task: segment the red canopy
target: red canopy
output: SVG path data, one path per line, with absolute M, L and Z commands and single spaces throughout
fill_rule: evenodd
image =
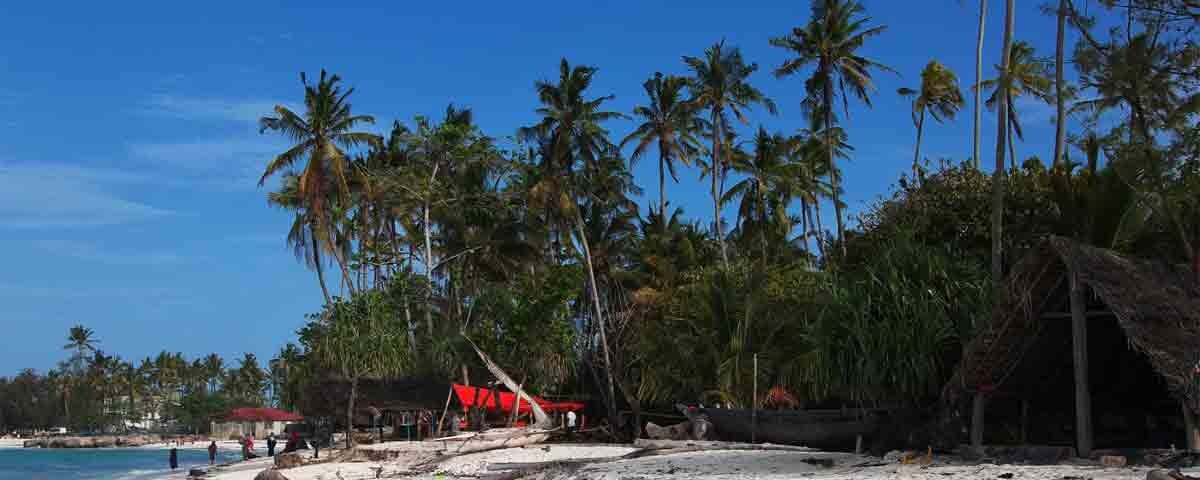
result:
M 468 409 L 476 405 L 485 409 L 496 409 L 495 395 L 490 388 L 455 384 L 451 385 L 455 395 L 463 406 Z M 581 402 L 552 402 L 530 395 L 533 400 L 544 410 L 548 412 L 581 411 L 586 406 Z M 516 394 L 511 392 L 499 391 L 499 409 L 504 412 L 511 412 L 516 401 Z M 518 414 L 531 413 L 531 408 L 527 401 L 521 400 Z M 476 403 L 476 394 L 478 390 L 478 398 Z

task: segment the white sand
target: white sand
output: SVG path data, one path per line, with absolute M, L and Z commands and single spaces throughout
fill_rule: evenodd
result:
M 417 455 L 405 456 L 385 462 L 323 463 L 281 471 L 290 480 L 351 480 L 376 478 L 377 469 L 383 467 L 381 478 L 435 479 L 473 478 L 500 473 L 488 466 L 497 463 L 533 463 L 566 460 L 595 460 L 576 469 L 543 471 L 529 476 L 543 480 L 585 479 L 592 480 L 617 480 L 628 479 L 651 480 L 775 480 L 792 479 L 835 480 L 940 480 L 964 478 L 982 480 L 995 480 L 1004 474 L 1011 474 L 1012 480 L 1058 480 L 1072 477 L 1095 480 L 1129 480 L 1145 478 L 1148 467 L 1106 468 L 1090 465 L 1056 465 L 1052 466 L 947 464 L 940 458 L 931 466 L 907 465 L 857 466 L 880 463 L 880 459 L 840 453 L 775 450 L 713 450 L 657 455 L 625 460 L 610 460 L 634 451 L 634 447 L 623 445 L 546 445 L 488 451 L 448 458 L 436 463 L 430 473 L 413 474 L 414 461 L 423 462 L 430 458 Z M 270 459 L 259 459 L 234 465 L 210 477 L 214 480 L 251 480 L 261 471 L 271 466 Z M 834 467 L 817 466 L 804 460 L 833 460 Z
M 0 448 L 22 448 L 25 441 L 25 439 L 0 439 Z
M 436 472 L 457 476 L 474 476 L 501 471 L 494 468 L 489 469 L 489 465 L 499 463 L 533 463 L 572 460 L 582 460 L 612 458 L 619 457 L 638 450 L 628 445 L 557 445 L 547 444 L 526 447 L 487 451 L 453 457 L 439 464 Z

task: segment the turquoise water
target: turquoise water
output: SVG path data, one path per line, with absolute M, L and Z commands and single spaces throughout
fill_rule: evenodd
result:
M 0 480 L 49 480 L 70 479 L 93 480 L 138 480 L 160 478 L 170 473 L 168 461 L 169 451 L 164 449 L 122 448 L 98 449 L 38 449 L 4 448 L 0 450 Z M 179 470 L 185 475 L 189 467 L 208 465 L 207 451 L 202 448 L 178 449 Z M 240 451 L 228 449 L 218 450 L 217 463 L 225 463 L 240 459 Z

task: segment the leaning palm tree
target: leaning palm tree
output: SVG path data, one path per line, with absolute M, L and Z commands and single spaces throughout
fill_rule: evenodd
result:
M 615 153 L 616 148 L 608 139 L 608 131 L 601 125 L 604 121 L 624 117 L 620 113 L 603 110 L 604 103 L 615 98 L 611 95 L 588 99 L 586 92 L 597 69 L 589 66 L 571 66 L 565 58 L 560 61 L 560 74 L 557 82 L 539 81 L 535 84 L 541 106 L 535 111 L 543 117 L 537 124 L 519 129 L 518 136 L 521 140 L 535 142 L 541 146 L 541 177 L 530 189 L 531 202 L 542 207 L 548 217 L 562 223 L 554 227 L 561 233 L 574 230 L 583 254 L 588 275 L 595 317 L 606 366 L 611 365 L 609 355 L 603 311 L 584 218 L 577 201 L 583 193 L 582 179 L 588 171 L 599 170 L 602 160 Z M 608 378 L 607 393 L 610 421 L 616 422 L 616 406 L 612 401 L 615 390 L 611 374 Z
M 322 69 L 319 80 L 315 85 L 308 82 L 304 72 L 300 75 L 305 91 L 305 111 L 299 115 L 283 105 L 277 105 L 273 116 L 265 116 L 260 119 L 260 131 L 272 130 L 282 134 L 296 144 L 269 162 L 259 181 L 259 187 L 269 178 L 280 172 L 288 171 L 299 162 L 306 162 L 298 177 L 298 193 L 316 228 L 313 234 L 325 242 L 342 269 L 345 282 L 353 291 L 353 284 L 346 257 L 335 244 L 330 230 L 332 226 L 330 199 L 331 192 L 344 200 L 349 196 L 348 172 L 349 162 L 344 149 L 379 144 L 382 140 L 374 134 L 352 131 L 360 123 L 374 124 L 374 117 L 366 115 L 353 115 L 348 98 L 354 91 L 353 87 L 343 92 L 338 84 L 342 78 L 335 74 L 330 76 Z M 335 192 L 329 191 L 332 183 Z
M 656 145 L 659 155 L 658 169 L 660 201 L 659 212 L 666 212 L 665 173 L 669 172 L 672 179 L 677 183 L 675 161 L 688 165 L 691 157 L 698 150 L 696 134 L 701 127 L 701 122 L 695 115 L 694 108 L 681 97 L 687 85 L 687 79 L 656 72 L 655 76 L 642 84 L 649 101 L 647 105 L 634 107 L 633 114 L 644 121 L 621 142 L 621 147 L 636 141 L 636 146 L 630 158 L 631 163 L 640 159 L 651 145 Z
M 935 60 L 929 62 L 923 70 L 921 76 L 921 84 L 919 89 L 901 88 L 897 92 L 903 96 L 914 97 L 912 114 L 917 133 L 913 164 L 913 174 L 914 180 L 918 178 L 920 151 L 923 129 L 927 112 L 936 121 L 940 123 L 945 119 L 953 119 L 964 103 L 964 98 L 958 84 L 958 80 L 954 72 L 939 62 Z
M 1016 41 L 1011 46 L 1008 61 L 1007 71 L 1011 72 L 1007 79 L 1003 82 L 1005 68 L 997 66 L 999 77 L 982 82 L 982 88 L 991 89 L 991 93 L 985 103 L 989 109 L 995 109 L 1001 97 L 1001 84 L 1008 85 L 1004 97 L 1006 104 L 1006 115 L 1008 127 L 1006 133 L 1007 143 L 1012 168 L 1016 168 L 1016 157 L 1013 137 L 1023 140 L 1023 130 L 1015 107 L 1016 99 L 1026 95 L 1048 104 L 1056 102 L 1051 90 L 1052 84 L 1051 73 L 1046 61 L 1036 58 L 1033 47 L 1025 41 Z
M 722 226 L 720 202 L 728 162 L 721 147 L 729 128 L 728 114 L 732 113 L 740 122 L 746 123 L 745 111 L 755 104 L 761 104 L 773 115 L 776 111 L 775 103 L 747 82 L 747 78 L 759 68 L 756 63 L 745 64 L 739 48 L 726 48 L 723 40 L 705 50 L 704 58 L 683 56 L 683 60 L 693 72 L 688 84 L 691 95 L 689 102 L 696 108 L 709 110 L 712 145 L 710 170 L 712 183 L 711 190 L 714 212 L 714 233 L 719 243 L 723 264 L 728 266 L 728 256 Z
M 806 26 L 794 28 L 790 35 L 771 39 L 771 45 L 789 50 L 796 56 L 787 60 L 774 70 L 777 78 L 784 78 L 795 74 L 811 64 L 815 67 L 811 77 L 806 81 L 807 101 L 801 104 L 808 112 L 823 119 L 827 145 L 833 145 L 835 99 L 840 97 L 844 110 L 848 110 L 849 95 L 855 96 L 870 106 L 870 94 L 874 87 L 871 69 L 893 71 L 889 67 L 858 53 L 867 39 L 886 31 L 886 26 L 865 27 L 871 19 L 864 16 L 865 8 L 855 0 L 815 0 L 812 7 L 812 18 Z M 836 215 L 839 242 L 843 243 L 845 229 L 840 198 L 840 181 L 835 164 L 833 148 L 827 150 L 832 182 L 831 188 Z

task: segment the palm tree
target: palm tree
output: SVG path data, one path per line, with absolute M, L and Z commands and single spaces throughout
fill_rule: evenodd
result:
M 758 69 L 757 63 L 746 64 L 738 48 L 726 48 L 723 40 L 706 49 L 704 58 L 683 56 L 683 60 L 692 71 L 692 77 L 687 81 L 691 96 L 689 103 L 697 109 L 708 109 L 710 113 L 710 127 L 712 131 L 711 170 L 711 190 L 714 212 L 714 234 L 719 242 L 723 265 L 728 266 L 728 257 L 722 225 L 720 202 L 723 192 L 725 172 L 729 164 L 723 153 L 721 146 L 729 131 L 728 113 L 732 113 L 742 124 L 747 122 L 744 112 L 754 104 L 761 104 L 773 115 L 776 111 L 775 103 L 747 82 L 748 77 Z
M 785 191 L 782 187 L 785 162 L 791 146 L 791 140 L 778 133 L 770 134 L 761 125 L 753 139 L 754 155 L 737 156 L 732 165 L 732 169 L 747 175 L 744 179 L 730 187 L 721 201 L 725 203 L 741 199 L 738 209 L 738 229 L 744 237 L 752 230 L 758 234 L 763 263 L 766 264 L 768 257 L 768 231 L 786 222 L 786 218 L 775 218 L 781 213 L 786 217 L 786 205 L 790 199 L 782 200 L 777 196 Z
M 864 45 L 866 40 L 885 31 L 887 26 L 865 27 L 871 19 L 864 16 L 865 8 L 855 0 L 815 0 L 812 9 L 812 19 L 804 28 L 794 27 L 790 35 L 771 39 L 771 45 L 789 50 L 796 56 L 787 60 L 774 71 L 777 78 L 792 76 L 812 63 L 815 67 L 811 77 L 806 82 L 807 100 L 803 105 L 809 112 L 822 118 L 828 146 L 833 144 L 835 98 L 841 97 L 844 110 L 848 110 L 849 93 L 870 106 L 870 93 L 874 88 L 871 70 L 893 71 L 889 67 L 859 54 L 858 50 Z M 836 168 L 833 149 L 827 150 L 832 182 L 831 188 L 836 215 L 839 242 L 844 250 L 844 226 L 840 193 L 840 179 Z
M 919 178 L 920 147 L 925 119 L 927 113 L 936 121 L 940 123 L 945 119 L 952 119 L 963 105 L 964 101 L 958 82 L 957 75 L 938 61 L 934 60 L 929 62 L 923 70 L 921 76 L 922 81 L 919 89 L 901 88 L 897 92 L 903 96 L 915 97 L 913 101 L 913 120 L 917 130 L 917 136 L 913 164 L 913 174 L 914 180 Z
M 973 155 L 972 160 L 976 169 L 981 169 L 980 144 L 980 129 L 982 105 L 982 90 L 980 86 L 982 81 L 984 33 L 987 4 L 987 0 L 980 0 L 978 20 L 976 54 L 975 77 L 974 87 L 975 91 L 973 137 Z
M 985 103 L 989 109 L 995 109 L 1001 100 L 1000 84 L 1008 85 L 1003 96 L 1007 103 L 1004 115 L 1008 121 L 1007 139 L 1012 168 L 1016 168 L 1016 156 L 1012 137 L 1023 140 L 1023 130 L 1015 106 L 1016 99 L 1023 95 L 1028 95 L 1048 104 L 1054 101 L 1051 91 L 1051 81 L 1049 69 L 1044 60 L 1036 59 L 1033 47 L 1024 41 L 1017 41 L 1011 45 L 1007 66 L 998 67 L 999 77 L 982 82 L 982 88 L 993 90 Z M 1005 70 L 1011 72 L 1007 79 L 1003 78 Z
M 332 227 L 329 186 L 333 184 L 338 197 L 347 198 L 349 191 L 347 170 L 349 162 L 344 149 L 380 143 L 380 138 L 373 134 L 353 131 L 356 125 L 363 123 L 374 124 L 374 117 L 365 115 L 354 115 L 347 100 L 354 88 L 342 91 L 338 83 L 342 79 L 335 74 L 329 77 L 323 69 L 316 85 L 309 84 L 304 73 L 300 75 L 305 91 L 305 110 L 301 116 L 282 105 L 275 106 L 275 116 L 265 116 L 260 119 L 260 131 L 278 131 L 296 144 L 270 161 L 259 181 L 260 188 L 269 177 L 292 168 L 297 162 L 306 161 L 297 180 L 297 192 L 317 229 L 312 233 L 325 242 L 326 246 L 338 261 L 347 284 L 354 290 L 345 256 L 334 242 Z
M 687 79 L 669 75 L 664 77 L 661 72 L 656 72 L 654 77 L 643 83 L 649 101 L 647 105 L 634 107 L 633 114 L 645 120 L 621 142 L 621 147 L 636 140 L 637 144 L 630 158 L 631 163 L 636 162 L 652 144 L 656 144 L 659 155 L 658 171 L 660 200 L 659 211 L 664 212 L 666 208 L 665 181 L 665 171 L 669 172 L 672 179 L 677 183 L 675 161 L 679 161 L 686 165 L 690 163 L 689 159 L 698 149 L 698 142 L 695 135 L 701 126 L 692 105 L 684 101 L 682 94 L 687 85 Z
M 1065 38 L 1065 30 L 1067 10 L 1067 0 L 1059 0 L 1057 9 L 1055 75 L 1056 125 L 1055 141 L 1052 165 L 1065 165 L 1066 121 L 1066 88 L 1064 76 Z
M 583 189 L 577 164 L 586 172 L 596 170 L 602 158 L 614 152 L 615 148 L 608 139 L 608 131 L 600 125 L 605 121 L 623 116 L 619 113 L 603 110 L 604 103 L 615 98 L 611 95 L 590 99 L 585 96 L 597 68 L 588 66 L 571 66 L 564 57 L 560 62 L 560 74 L 557 82 L 537 81 L 535 85 L 541 105 L 536 111 L 543 118 L 538 124 L 520 129 L 518 135 L 522 140 L 538 142 L 543 148 L 540 168 L 546 174 L 529 190 L 534 202 L 541 205 L 547 212 L 547 216 L 561 223 L 555 227 L 561 233 L 570 232 L 572 223 L 581 247 L 588 273 L 594 313 L 603 350 L 605 365 L 611 365 L 607 344 L 606 330 L 586 227 L 581 210 L 576 202 Z M 616 406 L 613 401 L 614 387 L 611 374 L 608 378 L 607 393 L 610 421 L 616 422 Z
M 96 345 L 100 342 L 94 338 L 94 331 L 81 325 L 77 325 L 70 328 L 68 336 L 68 343 L 63 346 L 63 350 L 75 350 L 70 362 L 74 368 L 76 376 L 83 374 L 83 364 L 86 360 L 86 355 L 90 352 L 96 352 Z
M 304 208 L 303 200 L 299 195 L 300 177 L 292 172 L 284 175 L 280 189 L 275 192 L 268 193 L 268 204 L 290 210 L 295 211 L 293 222 L 286 239 L 287 243 L 292 249 L 297 259 L 315 270 L 322 293 L 326 303 L 330 303 L 332 299 L 325 280 L 321 250 L 316 233 L 320 227 L 316 226 L 317 220 L 308 209 Z

